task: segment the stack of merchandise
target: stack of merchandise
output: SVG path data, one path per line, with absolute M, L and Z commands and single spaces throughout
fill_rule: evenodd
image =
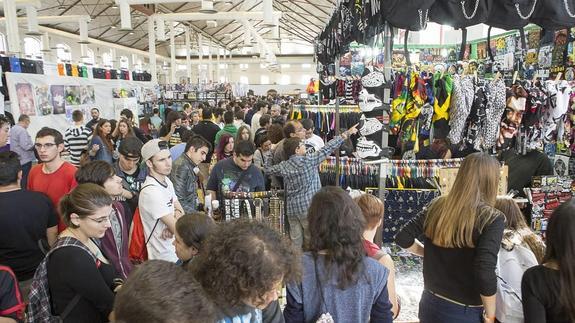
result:
M 552 213 L 558 206 L 572 198 L 573 194 L 573 186 L 574 182 L 570 177 L 548 176 L 536 176 L 532 178 L 532 187 L 526 190 L 527 196 L 532 206 L 531 219 L 531 225 L 532 229 L 544 238 L 547 224 Z

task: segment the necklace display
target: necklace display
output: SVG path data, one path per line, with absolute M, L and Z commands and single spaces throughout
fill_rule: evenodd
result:
M 231 221 L 243 218 L 251 220 L 255 219 L 257 221 L 266 223 L 280 233 L 284 234 L 284 205 L 283 195 L 283 191 L 271 190 L 273 191 L 249 192 L 224 192 L 223 208 L 225 221 Z

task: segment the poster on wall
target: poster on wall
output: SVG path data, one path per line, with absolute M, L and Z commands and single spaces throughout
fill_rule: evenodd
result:
M 120 106 L 128 108 L 138 115 L 138 100 L 134 93 L 140 93 L 144 91 L 153 91 L 156 83 L 120 80 L 109 80 L 89 79 L 73 77 L 15 73 L 7 72 L 6 77 L 6 84 L 11 100 L 8 111 L 13 113 L 15 120 L 22 114 L 26 114 L 31 117 L 31 124 L 27 130 L 33 138 L 37 131 L 45 126 L 52 127 L 64 133 L 67 128 L 72 125 L 72 114 L 75 109 L 83 112 L 86 121 L 91 119 L 90 110 L 95 107 L 99 108 L 101 117 L 110 119 L 119 117 Z M 114 100 L 124 100 L 120 103 L 113 102 Z
M 29 116 L 35 116 L 36 114 L 34 99 L 32 89 L 32 85 L 29 83 L 18 83 L 16 85 L 17 101 L 19 109 L 19 114 L 25 114 Z

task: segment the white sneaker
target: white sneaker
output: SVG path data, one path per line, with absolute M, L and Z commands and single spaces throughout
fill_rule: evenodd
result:
M 383 126 L 381 122 L 375 118 L 367 118 L 363 115 L 362 115 L 358 126 L 360 134 L 363 136 L 367 136 L 375 133 L 381 130 L 382 130 Z

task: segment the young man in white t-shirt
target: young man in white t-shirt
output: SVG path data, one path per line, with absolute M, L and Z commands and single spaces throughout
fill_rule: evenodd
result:
M 147 142 L 142 148 L 141 155 L 149 170 L 146 180 L 142 186 L 139 197 L 139 208 L 143 226 L 145 240 L 150 240 L 147 244 L 148 259 L 157 259 L 175 262 L 178 260 L 173 244 L 175 228 L 175 224 L 178 218 L 183 215 L 183 210 L 178 200 L 172 183 L 168 177 L 172 168 L 172 161 L 169 148 L 168 143 L 159 139 L 155 139 Z

